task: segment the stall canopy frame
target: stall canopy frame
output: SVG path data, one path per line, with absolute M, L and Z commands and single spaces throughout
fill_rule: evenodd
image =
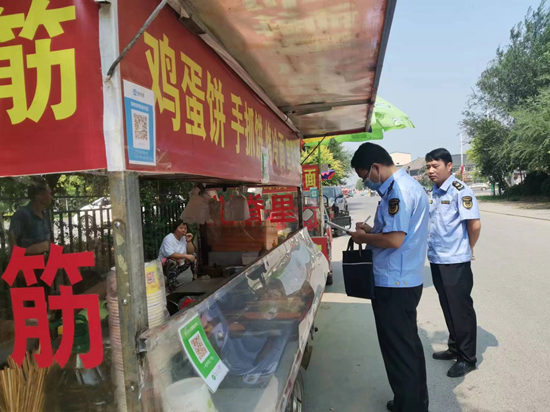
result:
M 284 1 L 198 0 L 168 0 L 168 4 L 179 13 L 184 24 L 191 28 L 230 65 L 232 69 L 285 121 L 304 138 L 364 132 L 368 132 L 394 12 L 396 0 L 374 0 L 359 2 L 349 0 L 328 4 L 320 0 L 307 2 L 299 0 Z

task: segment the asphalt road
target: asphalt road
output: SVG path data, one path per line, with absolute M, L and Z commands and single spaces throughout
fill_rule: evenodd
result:
M 432 360 L 432 351 L 446 349 L 447 332 L 444 320 L 426 261 L 423 297 L 418 308 L 418 327 L 425 351 L 431 412 L 480 411 L 550 411 L 550 221 L 528 217 L 521 217 L 521 212 L 508 205 L 509 209 L 481 212 L 482 233 L 475 251 L 476 259 L 473 263 L 474 283 L 473 297 L 478 319 L 478 369 L 462 378 L 447 378 L 446 372 L 453 362 Z M 326 289 L 316 320 L 319 331 L 316 336 L 310 365 L 305 374 L 305 410 L 310 412 L 327 411 L 385 411 L 385 403 L 393 396 L 387 380 L 377 340 L 372 310 L 369 301 L 346 297 L 344 289 L 341 268 L 341 252 L 345 247 L 349 236 L 335 238 L 333 253 L 334 284 Z M 348 199 L 353 222 L 362 220 L 374 212 L 379 197 L 356 197 Z

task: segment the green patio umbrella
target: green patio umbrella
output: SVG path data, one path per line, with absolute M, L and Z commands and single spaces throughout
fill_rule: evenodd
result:
M 402 111 L 386 100 L 378 95 L 376 101 L 371 119 L 371 132 L 365 132 L 341 135 L 314 138 L 310 138 L 305 141 L 305 146 L 316 146 L 321 140 L 323 145 L 327 145 L 329 141 L 333 139 L 339 142 L 361 142 L 369 140 L 379 140 L 383 139 L 383 132 L 386 131 L 407 128 L 414 128 L 414 125 L 407 114 Z

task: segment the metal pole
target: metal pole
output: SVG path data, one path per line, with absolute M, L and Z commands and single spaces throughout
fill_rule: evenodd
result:
M 118 399 L 118 411 L 142 411 L 139 394 L 140 382 L 140 366 L 138 360 L 137 336 L 148 327 L 146 294 L 140 201 L 139 196 L 139 182 L 137 172 L 109 172 L 109 182 L 112 205 L 112 214 L 115 262 L 122 348 L 125 392 L 125 399 Z
M 318 220 L 320 221 L 319 230 L 319 235 L 324 236 L 323 230 L 325 222 L 324 219 L 325 218 L 324 213 L 324 199 L 322 193 L 322 188 L 321 165 L 321 146 L 322 140 L 317 147 L 318 151 L 318 161 L 319 177 L 318 175 L 319 180 L 318 201 L 319 206 L 320 216 Z M 328 215 L 328 209 L 327 212 Z
M 117 66 L 120 62 L 139 39 L 147 29 L 160 12 L 167 2 L 167 0 L 162 0 L 151 14 L 147 19 L 143 25 L 129 43 L 111 65 L 108 70 L 106 77 L 104 81 L 108 81 L 112 76 Z
M 318 147 L 318 157 L 319 177 L 319 195 L 318 193 L 319 198 L 319 202 L 323 202 L 322 191 L 322 186 L 321 167 L 321 144 L 319 144 Z
M 460 138 L 460 151 L 461 163 L 460 172 L 461 180 L 463 180 L 464 165 L 463 156 L 463 137 L 462 133 L 459 134 Z

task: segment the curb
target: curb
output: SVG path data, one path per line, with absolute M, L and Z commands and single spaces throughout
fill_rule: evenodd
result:
M 483 212 L 496 214 L 509 216 L 526 218 L 536 220 L 549 221 L 550 223 L 550 218 L 537 217 L 529 216 L 518 214 L 499 212 L 486 210 L 479 208 L 480 212 Z

